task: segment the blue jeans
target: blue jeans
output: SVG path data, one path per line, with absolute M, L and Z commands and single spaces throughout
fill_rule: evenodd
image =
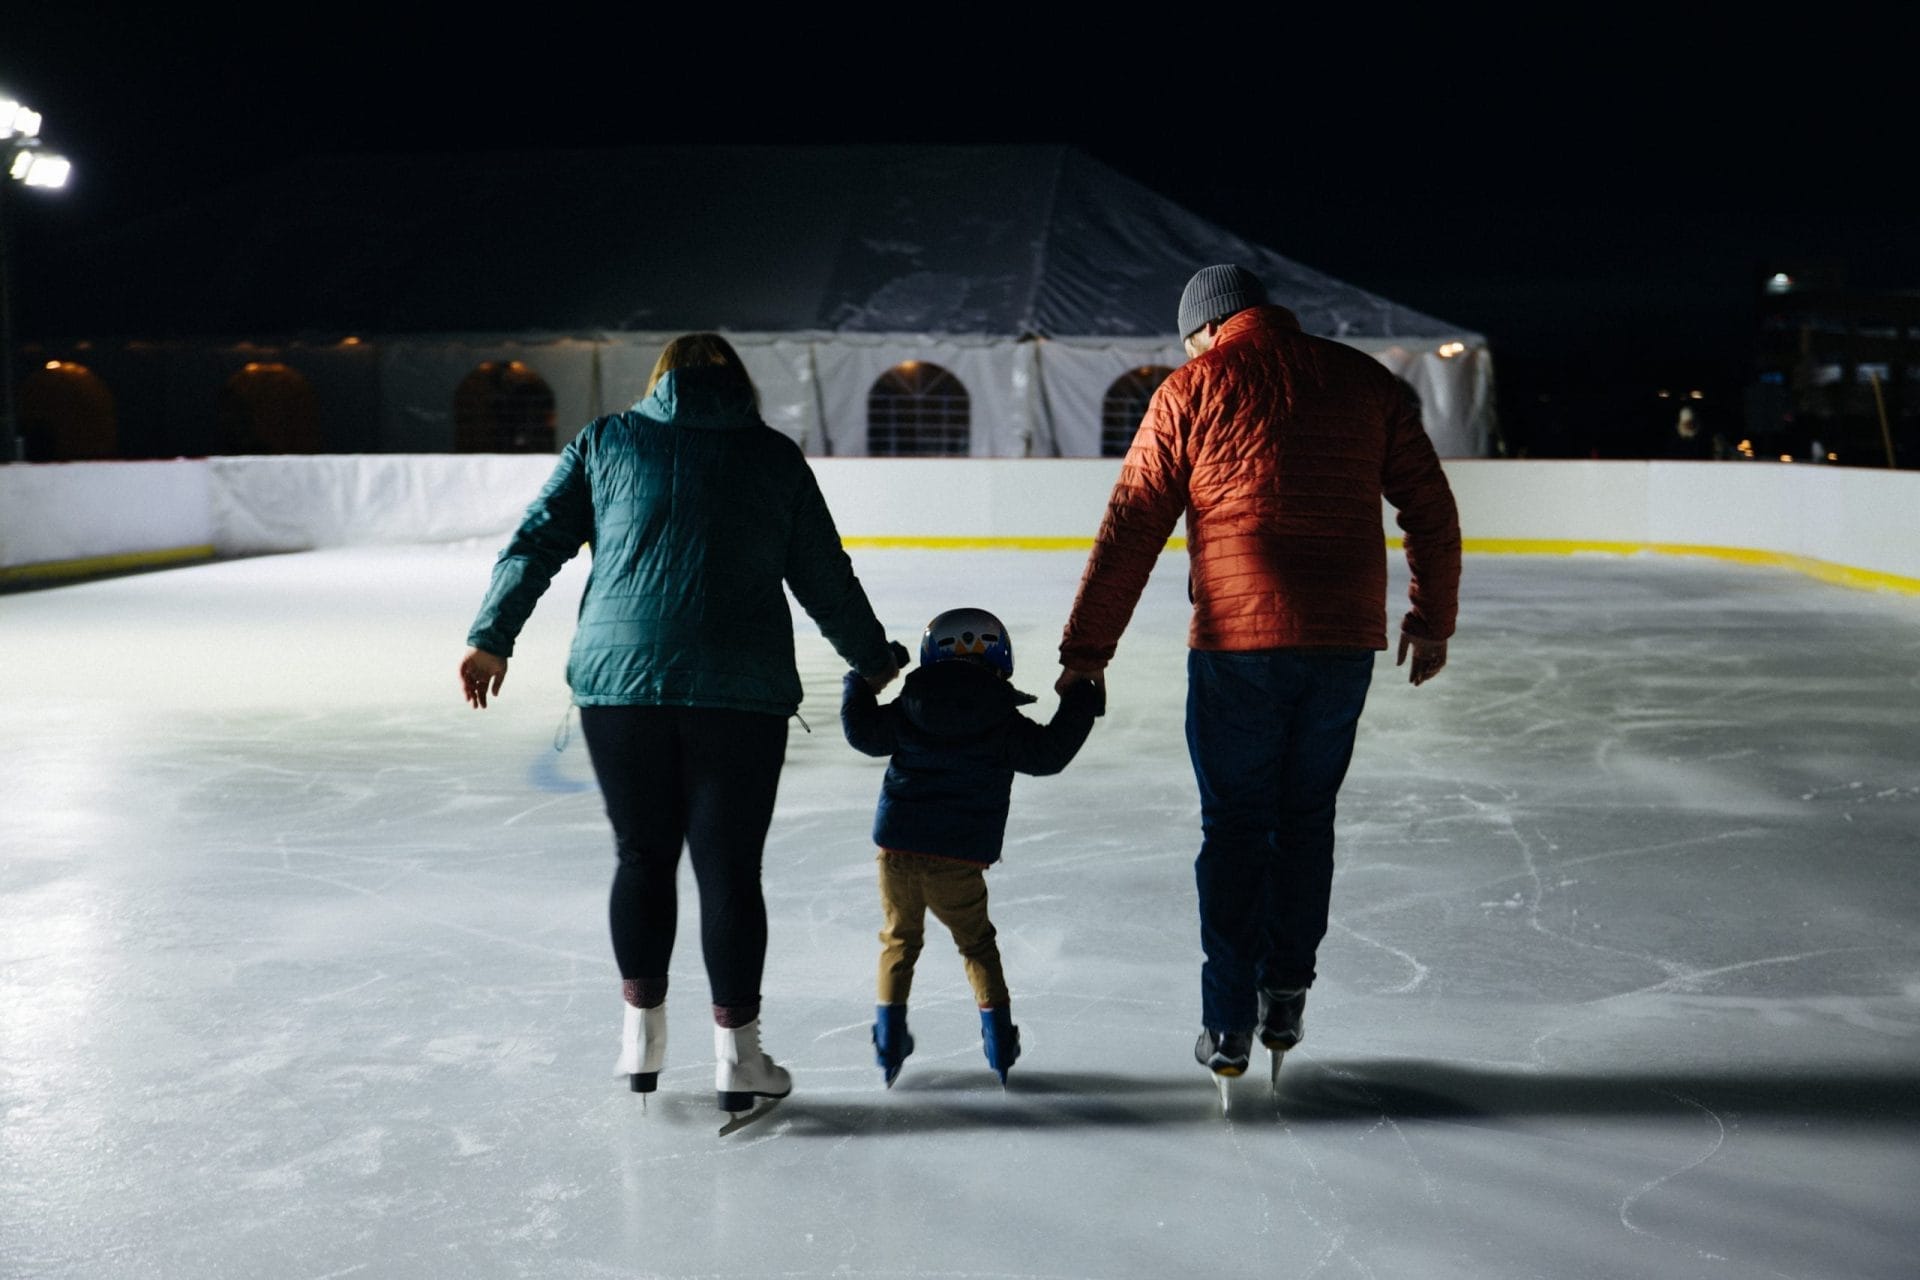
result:
M 1314 982 L 1316 951 L 1327 930 L 1332 877 L 1336 799 L 1349 765 L 1373 670 L 1373 651 L 1311 651 L 1276 649 L 1245 652 L 1189 651 L 1187 737 L 1201 802 L 1203 840 L 1195 865 L 1203 953 L 1202 1004 L 1204 1026 L 1217 1031 L 1252 1031 L 1257 1019 L 1257 988 L 1302 989 Z

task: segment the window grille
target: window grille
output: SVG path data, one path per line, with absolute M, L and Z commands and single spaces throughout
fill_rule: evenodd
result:
M 455 393 L 455 447 L 457 452 L 514 453 L 555 452 L 555 397 L 550 387 L 536 371 L 521 361 L 487 361 L 479 365 L 463 379 Z
M 1110 385 L 1103 399 L 1101 419 L 1101 457 L 1121 457 L 1125 455 L 1153 394 L 1173 369 L 1165 366 L 1142 366 L 1126 372 Z
M 964 456 L 970 452 L 970 397 L 961 382 L 944 367 L 921 361 L 906 361 L 883 373 L 869 392 L 867 453 L 872 456 Z

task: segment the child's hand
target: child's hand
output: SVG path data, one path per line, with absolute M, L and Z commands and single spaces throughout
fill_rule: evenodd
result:
M 897 669 L 903 670 L 911 663 L 911 654 L 900 641 L 889 641 L 889 648 L 895 662 Z

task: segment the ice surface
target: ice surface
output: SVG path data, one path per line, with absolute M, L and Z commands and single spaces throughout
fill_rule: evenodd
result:
M 772 935 L 765 993 L 766 1044 L 796 1075 L 795 1095 L 755 1127 L 720 1140 L 690 874 L 673 974 L 668 1067 L 647 1112 L 612 1074 L 621 1009 L 604 923 L 611 844 L 560 673 L 586 563 L 571 564 L 540 605 L 493 708 L 468 710 L 453 674 L 495 547 L 471 545 L 290 554 L 0 597 L 0 1274 L 9 1277 L 1185 1277 L 1910 1277 L 1920 1248 L 1920 942 L 1920 600 L 1846 590 L 1783 572 L 1676 559 L 1468 557 L 1460 633 L 1447 671 L 1417 691 L 1383 654 L 1342 806 L 1333 920 L 1300 1047 L 1270 1100 L 1261 1067 L 1237 1084 L 1229 1119 L 1191 1055 L 1199 1008 L 1192 866 L 1198 815 L 1183 745 L 1184 563 L 1161 562 L 1110 673 L 1111 710 L 1064 775 L 1017 780 L 1005 862 L 988 879 L 1026 1050 L 1004 1090 L 986 1067 L 958 958 L 933 926 L 910 1015 L 919 1049 L 888 1091 L 868 1045 L 878 913 L 868 831 L 882 764 L 845 747 L 836 718 L 840 665 L 803 614 L 795 622 L 807 691 L 766 859 Z M 855 563 L 892 633 L 910 644 L 933 612 L 968 603 L 1000 612 L 1043 715 L 1081 553 L 856 551 Z

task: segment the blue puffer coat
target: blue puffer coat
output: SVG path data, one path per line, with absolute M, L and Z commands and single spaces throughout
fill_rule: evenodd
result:
M 869 756 L 890 756 L 873 827 L 873 841 L 883 849 L 951 857 L 992 865 L 1001 855 L 1014 773 L 1045 775 L 1061 772 L 1084 744 L 1096 716 L 1104 713 L 1104 689 L 1090 680 L 1070 685 L 1051 721 L 1043 727 L 1020 713 L 1017 707 L 1036 700 L 989 669 L 964 660 L 946 660 L 912 671 L 895 701 L 880 706 L 870 685 L 855 671 L 845 676 L 841 717 L 848 743 Z
M 576 436 L 495 563 L 489 591 L 467 637 L 469 645 L 505 657 L 554 573 L 586 543 L 593 556 L 566 674 L 578 705 L 655 705 L 730 708 L 789 716 L 802 700 L 787 587 L 844 660 L 865 674 L 894 669 L 885 634 L 852 567 L 810 466 L 796 443 L 765 425 L 751 399 L 703 368 L 668 372 L 633 410 L 597 419 Z

